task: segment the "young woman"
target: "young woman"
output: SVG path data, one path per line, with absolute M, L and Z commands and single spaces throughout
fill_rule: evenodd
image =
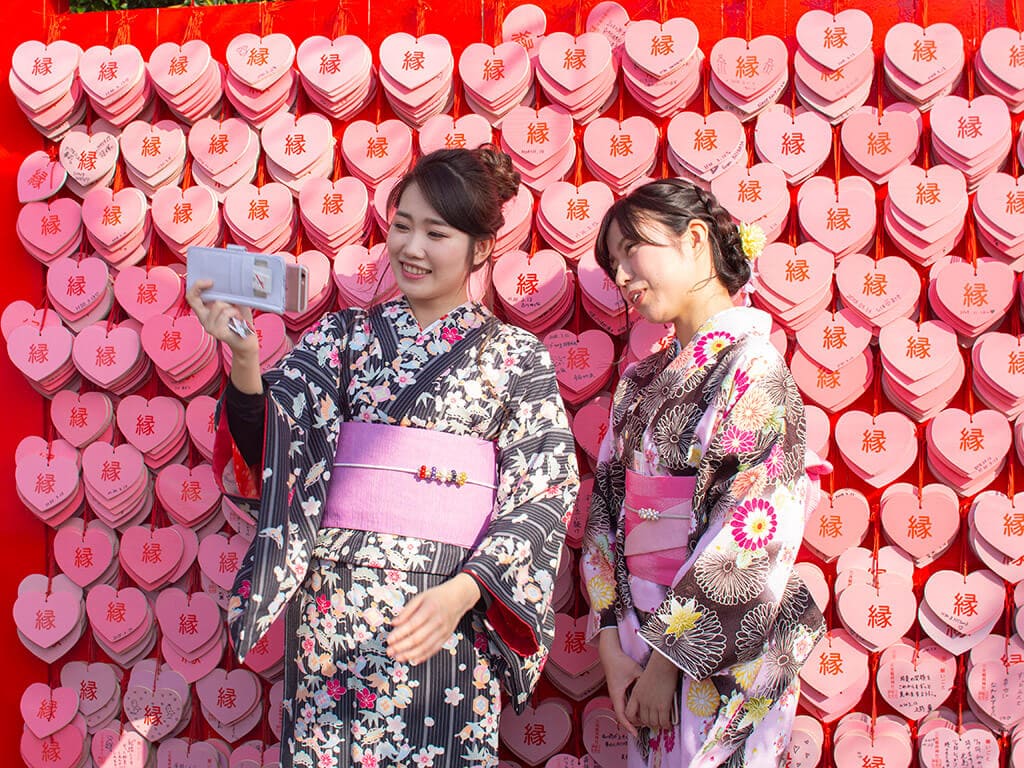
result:
M 765 767 L 778 765 L 785 755 L 798 698 L 798 671 L 824 629 L 824 620 L 792 566 L 801 542 L 806 511 L 818 495 L 815 474 L 828 469 L 816 459 L 806 460 L 803 403 L 782 357 L 769 341 L 770 316 L 755 309 L 735 306 L 733 298 L 750 277 L 738 229 L 711 195 L 681 180 L 649 182 L 613 205 L 605 216 L 597 245 L 597 260 L 643 319 L 675 325 L 675 345 L 628 368 L 615 391 L 610 429 L 597 468 L 584 554 L 584 570 L 592 606 L 592 622 L 616 715 L 631 735 L 628 766 L 655 768 Z
M 243 339 L 227 328 L 231 318 L 251 319 L 239 307 L 201 301 L 202 284 L 187 298 L 206 329 L 233 350 L 231 380 L 219 418 L 214 467 L 228 492 L 261 499 L 257 533 L 238 576 L 227 616 L 236 652 L 243 659 L 282 613 L 287 614 L 282 765 L 315 767 L 496 766 L 500 683 L 504 682 L 517 709 L 526 704 L 553 638 L 552 588 L 577 483 L 574 448 L 549 355 L 534 335 L 502 323 L 466 294 L 471 271 L 485 267 L 502 221 L 501 205 L 515 193 L 519 179 L 506 155 L 485 148 L 436 152 L 422 158 L 392 192 L 392 216 L 387 241 L 391 267 L 404 297 L 367 310 L 351 309 L 326 315 L 277 368 L 261 378 L 255 334 Z

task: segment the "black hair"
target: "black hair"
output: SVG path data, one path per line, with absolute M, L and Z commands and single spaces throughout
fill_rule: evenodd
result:
M 659 244 L 651 240 L 650 224 L 657 223 L 677 238 L 682 236 L 693 218 L 704 222 L 708 229 L 714 269 L 717 278 L 731 295 L 739 291 L 749 280 L 751 273 L 750 265 L 743 251 L 739 230 L 727 211 L 712 194 L 688 182 L 677 179 L 662 179 L 645 184 L 614 203 L 604 216 L 595 246 L 596 261 L 611 279 L 615 281 L 607 239 L 611 222 L 617 223 L 625 239 L 633 242 Z

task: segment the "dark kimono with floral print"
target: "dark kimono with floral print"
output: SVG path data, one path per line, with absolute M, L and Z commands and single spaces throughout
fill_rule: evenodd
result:
M 533 335 L 500 322 L 478 303 L 466 303 L 422 330 L 403 298 L 367 311 L 352 309 L 325 316 L 278 367 L 263 378 L 268 400 L 262 467 L 247 467 L 230 435 L 225 414 L 219 413 L 214 467 L 227 493 L 261 500 L 255 537 L 240 569 L 227 616 L 238 657 L 244 658 L 277 618 L 287 611 L 283 764 L 332 768 L 359 764 L 363 768 L 496 764 L 499 681 L 503 681 L 515 706 L 523 707 L 538 679 L 555 631 L 550 603 L 565 530 L 577 487 L 574 447 L 548 352 Z M 344 529 L 320 529 L 341 421 L 355 420 L 442 431 L 496 442 L 498 483 L 494 514 L 484 539 L 473 551 L 435 541 Z M 410 598 L 461 571 L 472 574 L 489 598 L 489 608 L 468 613 L 441 653 L 414 668 L 388 659 L 384 640 L 392 618 Z
M 828 468 L 806 452 L 803 404 L 786 365 L 769 341 L 770 317 L 761 311 L 737 306 L 711 317 L 683 349 L 678 344 L 637 364 L 625 373 L 615 393 L 609 434 L 601 452 L 586 537 L 583 567 L 592 603 L 591 636 L 602 630 L 638 633 L 641 664 L 651 652 L 662 654 L 682 670 L 678 726 L 632 745 L 629 766 L 776 766 L 785 754 L 799 691 L 798 671 L 824 629 L 824 621 L 793 565 L 801 542 L 808 508 L 817 499 L 817 483 L 812 477 Z M 693 477 L 693 517 L 689 530 L 689 553 L 670 588 L 660 587 L 661 605 L 649 612 L 637 611 L 632 594 L 637 583 L 619 552 L 624 536 L 624 478 L 626 469 L 643 474 Z

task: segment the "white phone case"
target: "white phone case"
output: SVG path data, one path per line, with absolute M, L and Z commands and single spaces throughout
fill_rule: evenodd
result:
M 189 290 L 198 280 L 213 280 L 214 286 L 201 294 L 204 301 L 222 301 L 283 315 L 286 306 L 285 263 L 283 257 L 277 255 L 247 252 L 242 246 L 229 245 L 225 248 L 198 247 L 194 246 L 187 249 L 187 266 L 186 285 Z

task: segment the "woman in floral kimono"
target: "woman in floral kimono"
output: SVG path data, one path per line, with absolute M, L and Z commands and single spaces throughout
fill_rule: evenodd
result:
M 592 608 L 591 637 L 599 633 L 600 653 L 616 715 L 630 733 L 629 768 L 708 768 L 721 765 L 760 768 L 778 765 L 785 755 L 798 699 L 798 671 L 825 627 L 823 619 L 793 566 L 801 542 L 807 508 L 816 501 L 817 483 L 807 470 L 803 403 L 782 357 L 769 341 L 770 317 L 756 309 L 735 306 L 733 299 L 751 273 L 738 229 L 710 194 L 683 181 L 664 180 L 646 184 L 612 206 L 603 221 L 596 258 L 638 314 L 652 323 L 674 323 L 676 344 L 627 368 L 615 392 L 610 429 L 598 461 L 583 562 Z M 828 469 L 812 458 L 812 474 Z
M 261 500 L 256 533 L 236 581 L 227 616 L 236 652 L 244 659 L 282 613 L 287 617 L 282 765 L 315 767 L 496 766 L 501 682 L 518 710 L 528 701 L 553 638 L 552 589 L 577 484 L 574 448 L 549 355 L 534 335 L 502 323 L 466 293 L 470 272 L 487 264 L 502 219 L 500 206 L 514 194 L 519 180 L 507 156 L 489 149 L 440 151 L 424 157 L 394 189 L 387 245 L 392 270 L 404 297 L 367 310 L 349 309 L 324 316 L 280 366 L 261 378 L 255 334 L 242 338 L 228 328 L 232 318 L 249 322 L 248 312 L 223 303 L 203 304 L 198 289 L 188 298 L 206 329 L 233 349 L 232 379 L 219 415 L 214 465 L 227 493 Z

